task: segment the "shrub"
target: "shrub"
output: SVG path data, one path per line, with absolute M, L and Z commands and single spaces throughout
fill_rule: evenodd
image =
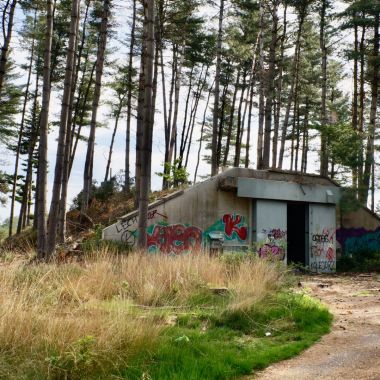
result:
M 380 252 L 371 251 L 363 249 L 352 254 L 343 256 L 338 260 L 337 265 L 337 270 L 341 272 L 362 272 L 375 271 L 380 272 Z

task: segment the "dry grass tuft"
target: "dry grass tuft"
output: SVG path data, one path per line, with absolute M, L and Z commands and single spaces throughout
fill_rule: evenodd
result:
M 157 338 L 164 327 L 164 322 L 154 318 L 135 305 L 154 307 L 159 306 L 190 306 L 195 295 L 206 292 L 211 287 L 228 287 L 227 307 L 234 310 L 248 308 L 282 285 L 283 276 L 275 264 L 259 260 L 223 260 L 203 254 L 173 257 L 135 253 L 127 257 L 115 257 L 104 251 L 89 256 L 83 263 L 30 265 L 23 258 L 0 264 L 0 378 L 14 379 L 31 378 L 87 378 L 104 373 L 115 372 L 126 367 L 133 356 L 153 347 Z

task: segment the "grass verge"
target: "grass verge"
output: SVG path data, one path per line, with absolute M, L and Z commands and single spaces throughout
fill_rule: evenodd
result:
M 127 369 L 123 374 L 123 378 L 128 379 L 211 379 L 234 379 L 241 375 L 249 374 L 255 370 L 262 369 L 274 362 L 292 357 L 308 347 L 329 331 L 332 319 L 330 313 L 320 304 L 307 296 L 288 293 L 282 293 L 266 298 L 248 310 L 225 311 L 218 315 L 211 313 L 200 312 L 196 314 L 179 317 L 178 325 L 167 330 L 164 335 L 160 337 L 159 343 L 156 348 L 148 357 L 140 358 L 138 365 Z
M 231 379 L 266 366 L 272 362 L 290 357 L 309 346 L 329 329 L 332 317 L 324 307 L 307 296 L 287 291 L 292 280 L 280 265 L 255 258 L 212 258 L 202 254 L 179 257 L 151 256 L 144 254 L 133 254 L 127 257 L 111 257 L 108 252 L 95 252 L 82 263 L 32 265 L 20 259 L 3 261 L 0 267 L 0 378 L 11 379 Z

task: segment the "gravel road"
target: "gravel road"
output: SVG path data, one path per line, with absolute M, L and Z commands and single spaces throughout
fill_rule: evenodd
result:
M 380 275 L 371 275 L 341 276 L 321 276 L 305 277 L 301 279 L 301 284 L 309 293 L 328 305 L 335 318 L 334 324 L 331 333 L 323 337 L 321 341 L 310 348 L 297 357 L 276 364 L 248 379 L 261 380 L 313 380 L 317 379 L 368 380 L 380 380 Z

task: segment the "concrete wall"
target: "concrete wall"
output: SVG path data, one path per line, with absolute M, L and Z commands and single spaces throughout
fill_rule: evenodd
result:
M 150 205 L 148 219 L 148 245 L 150 251 L 159 251 L 171 254 L 178 254 L 200 249 L 210 242 L 210 234 L 215 233 L 224 240 L 224 247 L 239 248 L 247 247 L 250 243 L 250 235 L 248 228 L 250 217 L 250 203 L 248 199 L 237 198 L 233 192 L 218 191 L 218 176 L 193 187 L 181 193 L 170 196 Z M 125 216 L 117 223 L 103 230 L 103 239 L 108 240 L 124 241 L 127 245 L 134 246 L 137 240 L 137 228 L 138 224 L 137 213 L 135 212 Z
M 238 178 L 254 178 L 275 181 L 283 181 L 321 188 L 335 186 L 334 182 L 326 178 L 310 175 L 303 176 L 295 173 L 288 173 L 272 171 L 258 171 L 249 169 L 235 168 L 226 171 L 218 176 L 197 185 L 187 190 L 173 194 L 150 205 L 148 223 L 148 243 L 150 251 L 159 251 L 171 254 L 179 254 L 203 248 L 210 243 L 210 237 L 222 238 L 225 249 L 245 249 L 251 246 L 253 235 L 258 244 L 267 248 L 278 235 L 270 231 L 281 231 L 280 242 L 283 249 L 279 251 L 286 262 L 286 227 L 276 221 L 267 225 L 259 226 L 261 230 L 256 230 L 260 215 L 253 216 L 252 198 L 237 198 Z M 337 252 L 338 257 L 342 252 L 348 254 L 363 250 L 380 251 L 380 219 L 368 210 L 363 208 L 338 218 L 336 234 Z M 122 217 L 119 222 L 103 230 L 103 239 L 123 241 L 130 246 L 135 246 L 137 239 L 137 211 Z M 329 245 L 332 241 L 330 236 L 325 256 L 330 257 Z M 265 236 L 258 235 L 268 231 Z M 322 235 L 314 231 L 314 235 Z
M 356 211 L 343 214 L 339 219 L 340 227 L 337 231 L 337 240 L 339 244 L 339 247 L 343 255 L 350 255 L 362 252 L 380 252 L 380 218 L 375 214 L 366 208 L 362 207 Z

